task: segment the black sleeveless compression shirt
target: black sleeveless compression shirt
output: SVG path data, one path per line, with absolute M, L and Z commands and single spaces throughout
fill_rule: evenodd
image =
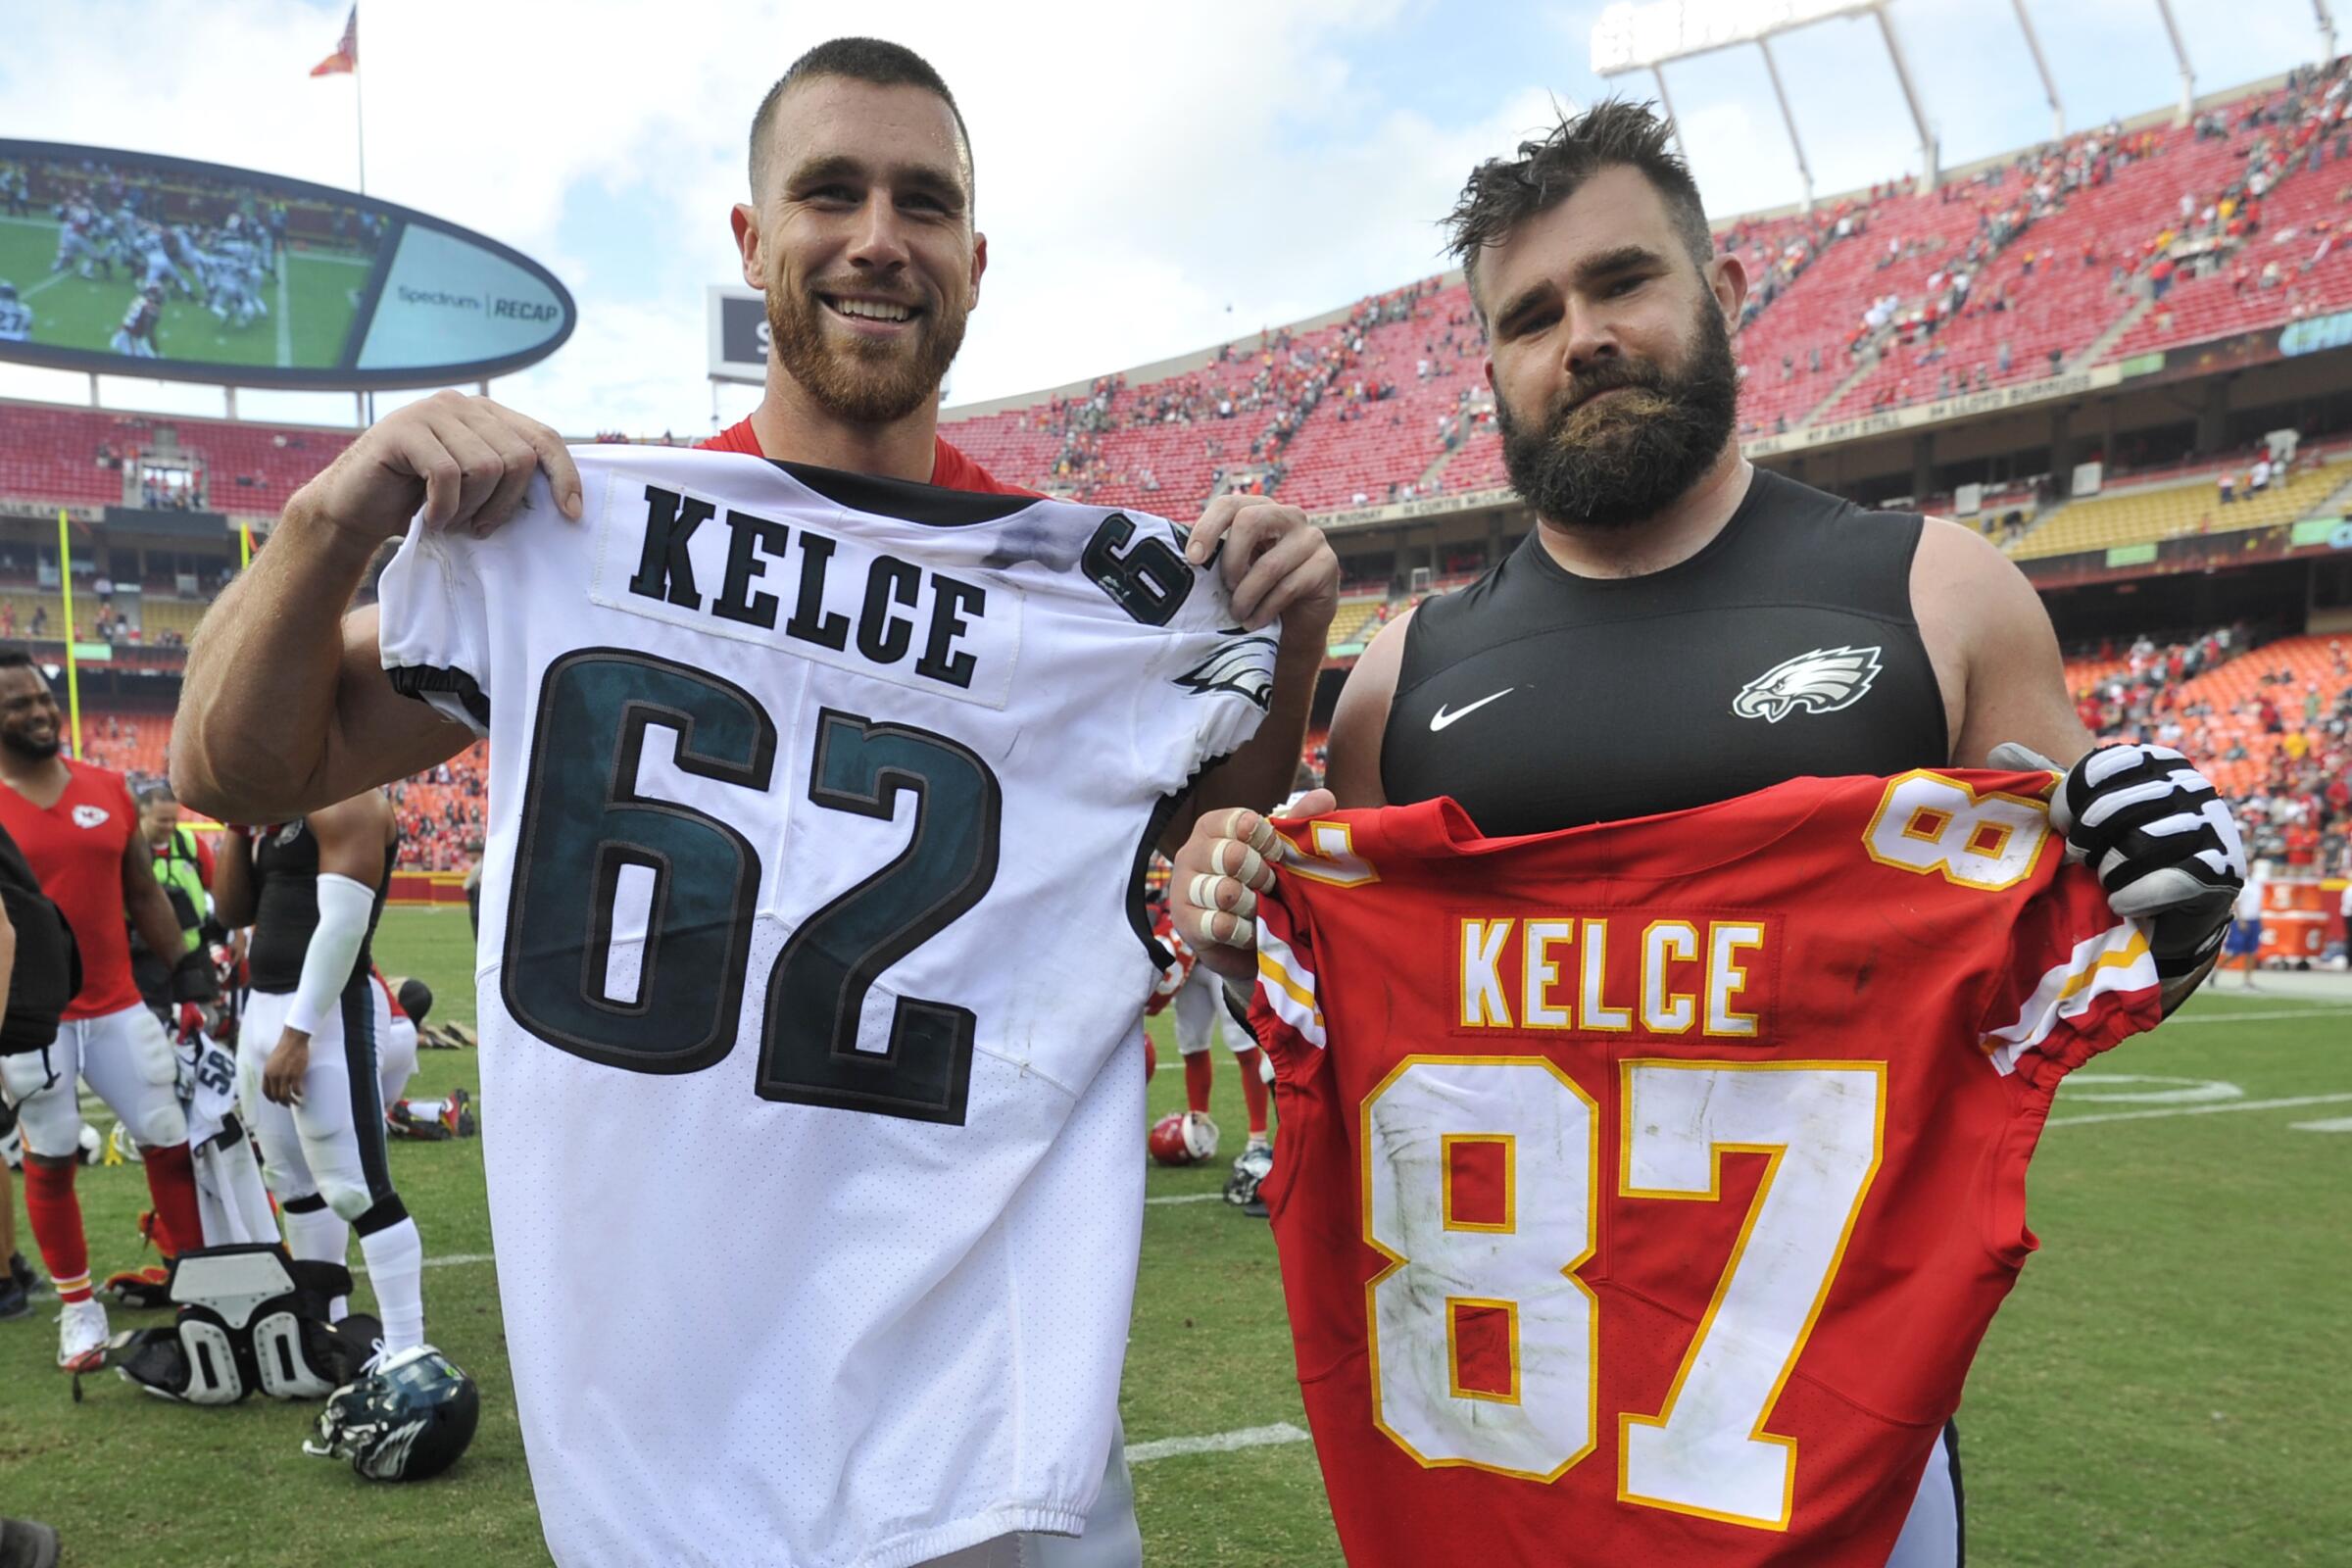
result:
M 301 818 L 257 835 L 251 852 L 256 891 L 255 919 L 248 954 L 250 981 L 254 990 L 279 995 L 297 990 L 310 940 L 318 922 L 317 880 L 319 873 L 318 840 Z M 370 965 L 372 936 L 388 896 L 391 872 L 398 859 L 398 834 L 384 849 L 384 866 L 370 910 L 368 930 L 346 985 L 367 975 Z
M 1718 536 L 1692 558 L 1656 573 L 1627 578 L 1580 578 L 1557 565 L 1535 533 L 1472 586 L 1423 603 L 1410 619 L 1380 759 L 1385 794 L 1392 806 L 1451 795 L 1492 837 L 1542 832 L 1713 804 L 1799 776 L 1883 775 L 1950 761 L 1942 696 L 1911 612 L 1909 576 L 1924 521 L 1919 514 L 1875 513 L 1758 467 L 1747 494 Z

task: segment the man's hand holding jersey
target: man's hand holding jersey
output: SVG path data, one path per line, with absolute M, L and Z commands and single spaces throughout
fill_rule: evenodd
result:
M 1256 896 L 1274 886 L 1273 865 L 1284 859 L 1288 849 L 1266 816 L 1253 810 L 1236 809 L 1204 813 L 1173 859 L 1169 889 L 1171 924 L 1197 951 L 1200 962 L 1228 979 L 1249 983 L 1255 975 Z M 1308 817 L 1335 809 L 1336 798 L 1327 790 L 1313 790 L 1298 799 L 1296 814 Z
M 1200 821 L 1234 807 L 1268 804 L 1281 798 L 1296 772 L 1309 715 L 1315 679 L 1327 651 L 1329 627 L 1337 609 L 1339 573 L 1336 554 L 1322 531 L 1299 510 L 1257 497 L 1227 494 L 1214 498 L 1187 535 L 1187 559 L 1197 568 L 1214 559 L 1235 617 L 1248 630 L 1261 633 L 1279 624 L 1271 687 L 1257 733 L 1197 780 L 1184 808 L 1170 819 L 1158 843 L 1164 852 L 1179 844 Z M 1195 927 L 1179 926 L 1189 942 Z
M 1337 610 L 1339 571 L 1336 554 L 1323 533 L 1299 508 L 1279 505 L 1265 498 L 1229 493 L 1214 497 L 1188 534 L 1187 558 L 1198 566 L 1222 551 L 1219 565 L 1236 617 L 1250 631 L 1262 630 L 1281 620 L 1284 645 L 1311 643 L 1319 666 L 1325 645 L 1323 640 Z
M 544 468 L 564 514 L 575 518 L 581 514 L 582 493 L 577 471 L 558 431 L 486 398 L 446 391 L 399 409 L 370 426 L 289 503 L 288 514 L 300 512 L 335 526 L 368 548 L 403 533 L 420 509 L 428 527 L 483 533 L 512 518 L 523 504 L 532 475 Z
M 2064 773 L 2050 803 L 2050 821 L 2066 840 L 2068 856 L 2095 870 L 2115 913 L 2147 920 L 2151 955 L 2160 977 L 2171 983 L 2197 975 L 2219 951 L 2248 870 L 2238 828 L 2216 788 L 2180 752 L 2162 746 L 2116 744 L 2092 750 L 2067 770 L 2020 745 L 1996 747 L 1989 760 L 1997 766 Z

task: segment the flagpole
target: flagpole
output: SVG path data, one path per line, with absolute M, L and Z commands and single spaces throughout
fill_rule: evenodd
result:
M 358 189 L 360 194 L 366 194 L 364 115 L 364 87 L 356 61 L 351 72 L 355 85 L 355 126 L 358 156 Z

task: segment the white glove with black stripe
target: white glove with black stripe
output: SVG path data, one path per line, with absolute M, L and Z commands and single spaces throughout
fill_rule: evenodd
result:
M 2049 806 L 2050 820 L 2065 838 L 2069 858 L 2093 867 L 2116 913 L 2149 921 L 2151 953 L 2159 975 L 2168 980 L 2192 973 L 2220 948 L 2248 871 L 2237 825 L 2214 785 L 2178 751 L 2157 745 L 2115 744 L 2095 749 L 2065 772 Z M 2054 762 L 2021 746 L 2004 743 L 1989 755 L 1993 767 L 2059 770 Z

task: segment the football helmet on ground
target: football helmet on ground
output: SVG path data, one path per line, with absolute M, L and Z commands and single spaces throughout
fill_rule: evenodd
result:
M 1204 1112 L 1169 1112 L 1158 1120 L 1149 1133 L 1148 1148 L 1152 1157 L 1162 1165 L 1183 1166 L 1213 1158 L 1218 1145 L 1219 1133 L 1216 1123 Z
M 378 1361 L 357 1381 L 333 1393 L 318 1419 L 315 1436 L 304 1441 L 304 1451 L 314 1456 L 348 1459 L 357 1474 L 374 1481 L 415 1481 L 445 1472 L 466 1449 L 478 1425 L 479 1396 L 473 1381 L 431 1346 L 420 1346 Z

